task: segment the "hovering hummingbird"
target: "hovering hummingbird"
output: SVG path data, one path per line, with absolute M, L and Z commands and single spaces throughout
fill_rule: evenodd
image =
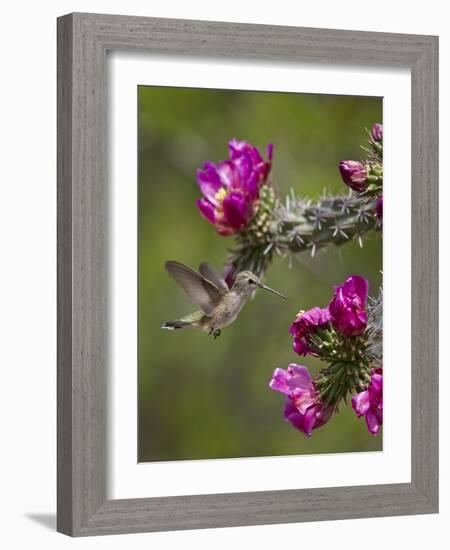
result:
M 243 306 L 256 289 L 261 288 L 269 291 L 287 300 L 284 295 L 263 284 L 257 276 L 249 271 L 243 271 L 237 274 L 231 290 L 222 276 L 211 266 L 205 262 L 200 263 L 199 272 L 177 261 L 169 261 L 165 263 L 165 268 L 175 281 L 201 309 L 180 319 L 164 323 L 163 329 L 173 330 L 188 327 L 198 328 L 217 338 L 221 333 L 222 328 L 232 323 L 238 316 Z

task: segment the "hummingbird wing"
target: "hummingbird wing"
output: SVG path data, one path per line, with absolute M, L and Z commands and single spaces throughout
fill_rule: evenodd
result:
M 199 267 L 199 271 L 202 276 L 212 282 L 218 289 L 221 294 L 223 294 L 229 291 L 229 288 L 226 282 L 220 273 L 217 272 L 214 267 L 213 267 L 207 262 L 202 262 Z
M 187 294 L 204 312 L 206 315 L 210 315 L 221 299 L 221 294 L 216 285 L 191 268 L 177 261 L 166 261 L 165 267 L 169 274 L 173 277 L 175 281 Z

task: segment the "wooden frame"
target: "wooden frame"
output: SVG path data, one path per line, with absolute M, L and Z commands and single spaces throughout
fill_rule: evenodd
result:
M 395 515 L 434 513 L 438 511 L 438 43 L 438 37 L 164 19 L 76 13 L 58 18 L 58 475 L 58 496 L 57 525 L 58 531 L 74 536 L 296 522 Z M 108 313 L 107 287 L 108 203 L 105 136 L 106 120 L 106 51 L 124 49 L 161 54 L 239 58 L 344 64 L 384 65 L 410 68 L 412 73 L 412 404 L 412 482 L 400 484 L 119 500 L 107 500 L 106 412 Z

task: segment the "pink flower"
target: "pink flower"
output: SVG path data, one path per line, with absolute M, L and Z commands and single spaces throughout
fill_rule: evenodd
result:
M 344 160 L 339 163 L 339 170 L 344 183 L 352 189 L 357 192 L 362 192 L 366 189 L 367 183 L 367 172 L 365 166 L 360 162 L 352 160 Z
M 310 347 L 309 337 L 315 332 L 317 328 L 325 326 L 331 319 L 331 318 L 328 308 L 323 309 L 318 307 L 315 307 L 307 311 L 299 313 L 290 328 L 290 332 L 294 338 L 293 350 L 300 355 L 318 355 Z
M 197 179 L 203 198 L 197 200 L 197 206 L 205 219 L 216 227 L 219 234 L 225 236 L 242 231 L 248 224 L 256 213 L 258 206 L 260 186 L 267 180 L 271 167 L 273 151 L 273 145 L 267 147 L 268 160 L 264 160 L 257 148 L 247 142 L 233 139 L 229 143 L 229 151 L 230 159 L 222 161 L 217 164 L 206 162 L 202 169 L 197 170 Z
M 365 309 L 365 305 L 368 293 L 368 281 L 364 277 L 352 275 L 341 285 L 335 287 L 334 295 L 328 307 L 334 329 L 348 336 L 353 336 L 361 334 L 365 329 L 367 322 L 367 315 Z
M 369 431 L 372 435 L 378 435 L 383 419 L 383 380 L 382 369 L 378 368 L 371 370 L 371 380 L 367 389 L 353 396 L 352 401 L 352 406 L 358 417 L 365 416 L 367 427 Z
M 327 422 L 333 412 L 332 408 L 324 408 L 322 404 L 318 393 L 306 367 L 291 363 L 286 370 L 279 368 L 275 369 L 269 385 L 271 389 L 281 392 L 286 396 L 284 412 L 285 420 L 291 423 L 295 428 L 309 436 L 312 434 L 312 430 L 322 426 Z

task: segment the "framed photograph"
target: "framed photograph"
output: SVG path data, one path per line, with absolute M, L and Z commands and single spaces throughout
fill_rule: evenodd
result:
M 77 13 L 58 18 L 58 531 L 77 536 L 433 513 L 438 510 L 438 37 Z

